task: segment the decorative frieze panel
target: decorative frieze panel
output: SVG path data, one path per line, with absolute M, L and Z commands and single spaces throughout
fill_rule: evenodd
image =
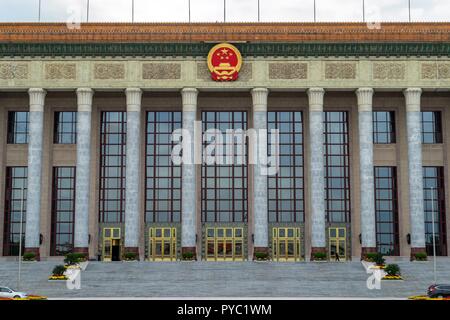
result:
M 10 80 L 11 79 L 27 79 L 29 71 L 28 70 L 28 65 L 24 63 L 4 63 L 0 64 L 0 79 Z
M 98 63 L 94 65 L 94 78 L 97 79 L 101 80 L 112 79 L 124 79 L 125 77 L 125 66 L 124 64 L 112 63 Z
M 177 63 L 144 63 L 142 67 L 142 78 L 150 80 L 155 79 L 161 80 L 170 79 L 181 79 L 181 64 Z
M 356 79 L 356 64 L 354 63 L 326 63 L 325 66 L 325 78 L 333 80 L 338 79 Z
M 76 64 L 74 63 L 67 64 L 57 63 L 50 63 L 45 65 L 45 79 L 50 80 L 75 80 L 76 78 Z
M 269 63 L 269 78 L 275 80 L 281 80 L 302 79 L 307 79 L 308 67 L 307 63 Z
M 252 80 L 253 74 L 253 67 L 252 63 L 244 63 L 241 68 L 239 72 L 239 76 L 238 81 L 247 81 Z M 206 81 L 211 80 L 211 72 L 210 72 L 206 63 L 197 63 L 197 79 L 200 80 Z
M 421 78 L 427 80 L 446 79 L 450 79 L 450 63 L 424 63 L 422 64 L 421 73 Z
M 374 63 L 373 66 L 373 79 L 378 80 L 404 80 L 405 78 L 406 68 L 404 63 Z

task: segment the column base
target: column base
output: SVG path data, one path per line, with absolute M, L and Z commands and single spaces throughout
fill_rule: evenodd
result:
M 258 261 L 265 260 L 269 260 L 269 248 L 267 247 L 254 247 L 253 254 L 253 260 L 260 260 Z
M 36 261 L 40 261 L 40 249 L 39 247 L 37 248 L 25 248 L 24 253 L 24 254 L 31 253 L 35 255 L 35 259 Z
M 411 261 L 419 260 L 416 258 L 416 254 L 421 253 L 427 254 L 426 253 L 426 248 L 411 248 L 410 262 Z M 426 261 L 426 258 L 425 259 Z
M 196 247 L 182 247 L 181 251 L 182 255 L 182 260 L 197 260 Z
M 139 261 L 140 260 L 139 255 L 139 248 L 137 247 L 124 247 L 124 259 L 127 260 L 135 260 Z M 135 255 L 135 258 L 133 259 L 127 259 L 125 255 L 129 253 Z
M 311 256 L 310 261 L 322 261 L 327 259 L 327 249 L 324 247 L 312 247 L 311 250 Z M 324 258 L 319 258 L 319 257 L 315 255 L 318 254 L 321 256 L 323 256 L 324 254 Z
M 361 250 L 361 260 L 366 260 L 367 256 L 367 254 L 372 253 L 377 253 L 377 251 L 378 251 L 376 247 L 362 247 Z

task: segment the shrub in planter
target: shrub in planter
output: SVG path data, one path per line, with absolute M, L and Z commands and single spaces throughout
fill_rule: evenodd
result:
M 269 257 L 268 253 L 264 252 L 255 252 L 255 257 L 257 261 L 266 261 L 270 258 Z
M 124 255 L 124 259 L 127 261 L 136 261 L 137 259 L 137 254 L 134 252 L 126 252 Z
M 315 254 L 314 252 L 313 258 L 314 256 L 314 260 L 318 261 L 322 261 L 326 260 L 327 256 L 326 253 L 322 252 L 316 252 Z
M 84 254 L 80 253 L 68 253 L 65 257 L 64 262 L 69 265 L 74 265 L 78 263 L 86 261 L 86 257 Z
M 53 275 L 56 276 L 63 276 L 66 269 L 64 266 L 65 265 L 58 265 L 56 266 L 55 266 L 52 272 Z
M 25 253 L 23 256 L 23 260 L 26 261 L 35 261 L 36 257 L 35 253 L 28 252 L 30 253 Z
M 182 255 L 182 260 L 186 261 L 190 261 L 194 260 L 194 256 L 193 252 L 184 252 Z
M 401 274 L 400 267 L 396 264 L 388 264 L 384 269 L 384 270 L 388 276 L 400 276 Z
M 427 261 L 427 254 L 424 252 L 418 252 L 420 253 L 416 253 L 415 256 L 415 260 L 420 261 Z
M 376 265 L 381 266 L 385 264 L 385 259 L 384 259 L 382 254 L 380 253 L 376 253 L 374 257 L 373 258 L 373 262 L 377 263 L 376 264 Z
M 66 280 L 68 279 L 66 275 L 64 275 L 65 270 L 66 272 L 66 267 L 63 265 L 59 265 L 55 266 L 52 272 L 52 274 L 49 278 L 49 280 Z
M 365 260 L 369 262 L 375 262 L 375 259 L 378 254 L 379 253 L 367 253 L 365 257 Z

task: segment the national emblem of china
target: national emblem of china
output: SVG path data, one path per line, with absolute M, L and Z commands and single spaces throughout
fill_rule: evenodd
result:
M 214 46 L 210 51 L 208 55 L 208 67 L 211 73 L 212 79 L 215 81 L 234 81 L 238 79 L 239 72 L 241 68 L 242 64 L 242 57 L 238 49 L 234 46 L 230 44 L 226 43 L 221 43 Z

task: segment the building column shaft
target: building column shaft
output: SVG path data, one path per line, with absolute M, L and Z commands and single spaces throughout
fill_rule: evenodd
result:
M 75 210 L 74 243 L 74 252 L 88 253 L 89 241 L 89 224 L 90 190 L 90 174 L 91 152 L 91 122 L 92 104 L 93 90 L 86 88 L 77 90 L 78 109 L 77 116 L 77 151 L 76 174 Z
M 361 233 L 362 253 L 363 257 L 366 253 L 376 251 L 376 225 L 374 193 L 374 172 L 373 149 L 373 118 L 372 109 L 373 89 L 369 88 L 362 88 L 357 90 L 358 106 L 359 130 L 360 182 L 361 224 Z
M 255 157 L 253 175 L 253 196 L 254 228 L 254 244 L 255 252 L 264 252 L 268 251 L 269 234 L 268 227 L 268 201 L 266 159 L 267 161 L 267 101 L 269 92 L 267 88 L 256 88 L 252 90 L 253 108 L 253 127 L 255 130 L 255 144 L 254 142 L 255 151 L 254 155 Z
M 326 220 L 325 213 L 325 194 L 324 171 L 324 154 L 323 150 L 324 146 L 323 104 L 325 91 L 321 88 L 313 88 L 308 90 L 309 104 L 309 119 L 310 151 L 310 186 L 311 226 L 311 240 L 312 254 L 318 251 L 326 249 L 326 228 L 325 224 Z
M 42 167 L 43 144 L 44 107 L 46 91 L 40 88 L 34 88 L 29 90 L 30 103 L 29 126 L 28 162 L 28 175 L 26 220 L 25 237 L 25 246 L 26 250 L 36 253 L 39 260 L 40 234 L 41 181 Z
M 136 253 L 138 252 L 140 235 L 140 205 L 141 201 L 140 182 L 140 169 L 141 129 L 141 105 L 142 91 L 137 88 L 130 88 L 126 90 L 127 102 L 126 156 L 126 177 L 125 222 L 125 248 Z
M 417 88 L 405 89 L 407 124 L 408 154 L 409 197 L 410 224 L 411 226 L 411 245 L 412 251 L 417 251 L 417 249 L 421 249 L 425 250 L 425 233 L 424 210 L 423 181 L 422 154 L 422 136 L 421 121 L 420 102 L 422 90 Z
M 195 125 L 197 109 L 197 102 L 198 90 L 194 88 L 184 88 L 181 92 L 182 96 L 183 110 L 182 108 L 183 144 L 182 182 L 181 180 L 182 190 L 182 226 L 181 239 L 183 252 L 189 252 L 196 253 L 197 237 L 197 201 L 196 196 L 197 192 L 196 171 L 196 165 L 194 160 L 195 150 Z M 190 157 L 186 157 L 186 153 L 190 155 Z M 190 140 L 187 139 L 189 136 Z

